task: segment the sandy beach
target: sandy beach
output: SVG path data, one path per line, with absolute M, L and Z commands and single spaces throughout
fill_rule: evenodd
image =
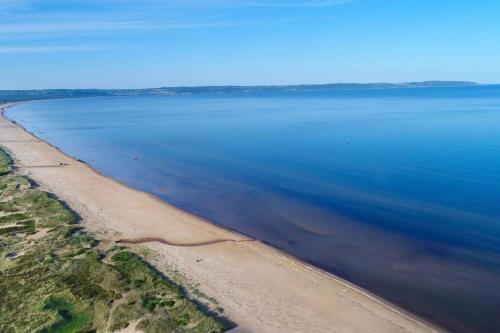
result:
M 124 243 L 141 243 L 156 254 L 155 267 L 166 274 L 177 271 L 204 294 L 216 300 L 224 310 L 224 316 L 237 325 L 233 332 L 361 332 L 380 333 L 403 332 L 439 332 L 442 331 L 352 285 L 336 277 L 294 259 L 257 241 L 224 229 L 174 207 L 146 193 L 132 189 L 108 177 L 101 175 L 89 166 L 70 157 L 45 142 L 40 140 L 3 117 L 3 111 L 0 120 L 0 145 L 6 148 L 14 157 L 19 171 L 34 180 L 44 189 L 56 195 L 82 217 L 82 225 L 102 240 L 117 241 Z

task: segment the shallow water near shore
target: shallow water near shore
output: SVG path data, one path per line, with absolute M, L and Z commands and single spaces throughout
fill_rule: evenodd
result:
M 177 206 L 225 226 L 248 234 L 359 285 L 425 318 L 456 332 L 496 332 L 500 324 L 500 164 L 500 86 L 475 86 L 471 87 L 301 91 L 187 96 L 107 97 L 27 102 L 10 109 L 7 114 L 36 135 L 75 157 L 84 160 L 101 172 L 142 190 L 150 192 Z

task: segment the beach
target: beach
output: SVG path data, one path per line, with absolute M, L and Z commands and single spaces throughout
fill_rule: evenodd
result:
M 170 205 L 149 194 L 135 190 L 97 172 L 84 162 L 75 160 L 6 119 L 2 116 L 0 123 L 0 145 L 8 149 L 15 159 L 18 170 L 63 201 L 81 217 L 82 226 L 98 235 L 103 242 L 139 243 L 155 253 L 154 266 L 168 276 L 172 271 L 176 271 L 197 287 L 204 294 L 216 300 L 224 310 L 224 316 L 237 325 L 233 332 L 434 332 L 440 330 L 347 282 L 304 263 L 253 239 L 222 228 Z

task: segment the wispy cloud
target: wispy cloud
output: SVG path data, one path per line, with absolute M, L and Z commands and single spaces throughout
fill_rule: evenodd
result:
M 295 7 L 316 7 L 335 6 L 358 0 L 298 0 L 294 1 L 288 0 L 162 0 L 141 0 L 139 6 L 137 0 L 87 0 L 86 3 L 103 5 L 104 4 L 109 4 L 114 6 L 121 5 L 132 5 L 135 7 L 148 6 L 165 7 L 200 6 L 225 6 L 229 5 L 234 6 L 272 6 Z
M 104 22 L 94 21 L 96 22 L 70 22 L 48 23 L 27 23 L 5 24 L 0 24 L 0 34 L 25 34 L 36 33 L 69 32 L 96 31 L 107 30 L 118 30 L 135 29 L 144 26 L 145 23 L 133 21 L 126 21 Z
M 31 23 L 11 24 L 0 24 L 0 35 L 44 35 L 48 34 L 54 37 L 53 34 L 76 33 L 83 33 L 87 32 L 91 33 L 102 32 L 123 31 L 128 30 L 132 31 L 143 30 L 172 30 L 210 28 L 214 28 L 236 26 L 245 22 L 232 21 L 194 22 L 184 22 L 134 21 L 110 21 L 106 22 L 98 21 L 93 22 L 70 22 L 48 23 L 41 23 L 35 24 Z
M 93 37 L 112 34 L 123 35 L 137 31 L 156 31 L 198 29 L 211 29 L 241 26 L 255 26 L 288 24 L 294 20 L 293 15 L 283 15 L 281 10 L 278 11 L 280 15 L 274 15 L 271 8 L 313 8 L 339 6 L 356 0 L 243 0 L 144 0 L 140 1 L 132 0 L 0 0 L 0 8 L 8 9 L 0 14 L 0 39 L 4 41 L 49 39 L 52 41 L 57 38 L 67 37 L 73 35 L 80 37 L 85 36 Z M 240 7 L 269 8 L 263 11 L 265 15 L 249 17 L 245 15 L 245 11 Z M 235 14 L 234 8 L 240 8 L 239 12 Z
M 19 52 L 20 53 L 49 52 L 42 48 L 9 48 L 4 43 L 15 43 L 15 46 L 27 46 L 26 43 L 31 44 L 30 42 L 45 40 L 52 44 L 58 40 L 66 40 L 76 38 L 80 36 L 95 36 L 107 32 L 115 32 L 138 29 L 140 22 L 135 22 L 121 21 L 115 22 L 93 21 L 83 21 L 79 18 L 72 21 L 59 22 L 55 19 L 48 23 L 45 19 L 35 23 L 29 19 L 24 22 L 19 22 L 4 24 L 0 24 L 0 43 L 4 44 L 3 53 Z
M 329 7 L 336 6 L 344 4 L 355 1 L 356 0 L 324 0 L 322 1 L 246 1 L 248 2 L 243 1 L 238 4 L 241 6 L 268 7 L 278 7 L 287 8 L 300 7 L 304 8 L 311 7 Z
M 225 27 L 248 24 L 248 20 L 240 18 L 232 18 L 225 14 L 212 12 L 208 15 L 197 10 L 193 13 L 176 6 L 181 6 L 180 1 L 156 1 L 146 0 L 139 6 L 133 8 L 126 6 L 132 1 L 124 0 L 103 0 L 94 7 L 87 8 L 94 0 L 89 0 L 85 3 L 86 9 L 77 9 L 73 8 L 63 9 L 56 7 L 49 11 L 27 10 L 13 10 L 8 16 L 4 14 L 4 20 L 0 21 L 0 37 L 13 39 L 14 35 L 45 35 L 67 33 L 90 33 L 133 30 L 163 30 L 186 29 L 199 29 Z M 25 4 L 30 1 L 16 1 L 0 0 L 3 5 Z M 116 5 L 102 10 L 102 6 L 109 6 L 110 3 Z M 183 4 L 184 9 L 189 4 Z M 37 3 L 33 1 L 33 6 Z M 155 7 L 150 6 L 155 3 Z
M 25 0 L 0 0 L 0 10 L 14 9 L 25 8 L 29 5 L 30 2 Z
M 28 46 L 24 47 L 23 45 L 19 47 L 0 47 L 0 54 L 10 53 L 13 54 L 24 53 L 28 54 L 33 53 L 49 53 L 70 52 L 82 52 L 102 50 L 107 50 L 107 48 L 100 47 L 86 46 Z

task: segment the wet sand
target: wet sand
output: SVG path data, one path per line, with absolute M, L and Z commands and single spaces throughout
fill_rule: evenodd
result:
M 100 174 L 86 164 L 67 156 L 57 149 L 42 141 L 1 116 L 0 121 L 0 145 L 6 147 L 15 159 L 20 172 L 25 174 L 64 201 L 81 216 L 83 226 L 103 237 L 126 243 L 140 243 L 160 255 L 156 268 L 167 273 L 167 265 L 174 268 L 199 287 L 201 292 L 216 299 L 224 310 L 224 315 L 237 324 L 236 332 L 351 332 L 387 333 L 394 332 L 436 332 L 440 330 L 355 286 L 339 278 L 301 262 L 260 242 L 222 228 L 174 207 L 146 193 L 135 190 Z

